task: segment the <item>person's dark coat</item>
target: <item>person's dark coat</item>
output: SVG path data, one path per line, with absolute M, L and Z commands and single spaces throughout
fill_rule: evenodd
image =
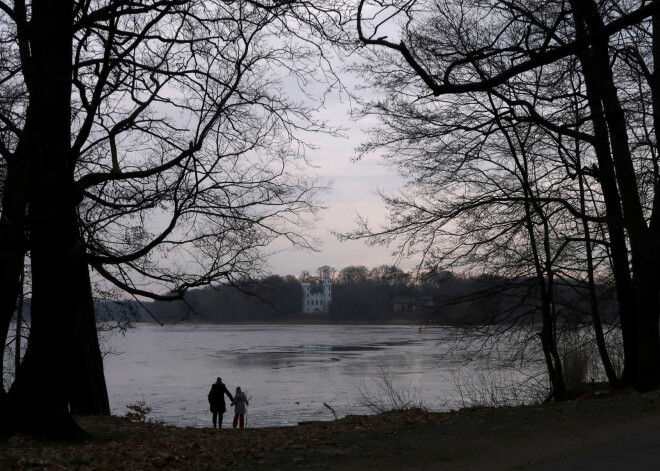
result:
M 224 414 L 226 410 L 226 405 L 224 396 L 227 395 L 233 403 L 234 398 L 222 382 L 217 382 L 212 385 L 211 390 L 208 395 L 208 399 L 210 406 L 211 412 L 216 412 Z

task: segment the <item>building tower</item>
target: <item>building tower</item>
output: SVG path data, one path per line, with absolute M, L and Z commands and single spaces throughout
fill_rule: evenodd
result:
M 328 311 L 324 311 L 328 313 L 331 299 L 332 292 L 331 294 L 332 285 L 328 271 L 324 273 L 323 282 L 323 291 L 325 302 L 326 300 L 325 304 L 328 308 Z
M 313 313 L 317 312 L 321 313 L 325 313 L 329 312 L 330 305 L 332 297 L 332 285 L 329 274 L 324 272 L 322 286 L 322 290 L 315 289 L 313 293 L 311 283 L 307 282 L 303 282 L 301 283 L 303 291 L 302 312 L 307 313 Z

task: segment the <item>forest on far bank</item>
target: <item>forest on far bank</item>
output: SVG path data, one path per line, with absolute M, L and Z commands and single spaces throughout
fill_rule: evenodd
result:
M 128 315 L 144 321 L 156 321 L 166 323 L 189 321 L 204 323 L 242 323 L 265 322 L 297 323 L 314 322 L 337 323 L 428 323 L 444 325 L 465 325 L 490 323 L 529 323 L 540 322 L 540 309 L 533 292 L 536 288 L 535 280 L 528 278 L 512 279 L 495 275 L 465 276 L 447 271 L 419 273 L 407 272 L 393 266 L 382 265 L 378 267 L 351 266 L 338 270 L 322 266 L 314 276 L 305 271 L 299 276 L 272 275 L 261 279 L 238 282 L 231 286 L 222 284 L 188 291 L 182 301 L 129 303 Z M 587 286 L 567 279 L 556 291 L 554 305 L 559 322 L 577 323 L 590 322 Z M 332 300 L 329 313 L 302 313 L 303 292 L 301 282 L 309 282 L 313 291 L 321 286 L 323 270 L 330 270 L 332 285 Z M 615 321 L 616 304 L 610 288 L 603 284 L 599 288 L 601 306 L 605 321 Z M 98 307 L 101 317 L 116 316 L 127 311 L 127 303 L 102 302 Z

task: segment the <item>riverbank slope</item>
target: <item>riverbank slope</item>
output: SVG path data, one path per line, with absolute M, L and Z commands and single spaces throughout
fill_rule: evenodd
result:
M 82 417 L 78 420 L 94 437 L 83 443 L 51 443 L 17 435 L 0 444 L 0 469 L 83 470 L 209 470 L 230 469 L 253 470 L 283 469 L 354 470 L 500 470 L 519 469 L 536 470 L 571 469 L 599 469 L 655 469 L 660 459 L 660 414 L 660 393 L 628 393 L 581 399 L 570 402 L 511 408 L 476 408 L 444 413 L 434 413 L 418 410 L 395 412 L 374 416 L 350 416 L 340 420 L 288 427 L 237 430 L 181 428 L 150 423 L 135 423 L 119 417 Z

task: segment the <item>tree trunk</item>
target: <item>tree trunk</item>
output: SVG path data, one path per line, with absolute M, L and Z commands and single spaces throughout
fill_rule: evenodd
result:
M 540 335 L 542 350 L 547 368 L 551 391 L 548 400 L 562 401 L 568 398 L 561 358 L 558 351 L 556 333 L 556 318 L 554 310 L 554 277 L 552 262 L 549 222 L 543 208 L 539 203 L 533 186 L 529 180 L 529 171 L 526 152 L 523 144 L 518 150 L 505 127 L 501 122 L 496 108 L 491 100 L 499 129 L 506 137 L 510 152 L 516 163 L 521 181 L 524 196 L 525 224 L 529 240 L 540 297 L 541 305 L 542 323 Z M 543 228 L 543 257 L 539 251 L 533 214 L 540 218 Z
M 660 332 L 658 326 L 660 319 L 660 308 L 653 256 L 653 242 L 644 217 L 635 171 L 629 147 L 625 115 L 618 98 L 611 69 L 607 41 L 603 40 L 594 44 L 587 52 L 591 57 L 591 68 L 585 71 L 585 80 L 589 74 L 592 80 L 587 81 L 587 87 L 593 87 L 602 103 L 602 108 L 609 133 L 609 139 L 618 187 L 630 249 L 632 280 L 631 287 L 634 300 L 634 309 L 629 309 L 633 317 L 633 345 L 628 345 L 627 354 L 634 349 L 635 361 L 633 365 L 626 362 L 626 367 L 632 367 L 633 371 L 625 374 L 639 391 L 653 389 L 660 385 Z M 580 0 L 575 11 L 576 23 L 583 23 L 584 32 L 594 32 L 603 28 L 603 23 L 593 0 Z M 630 336 L 624 336 L 624 349 L 626 341 L 630 344 Z
M 25 221 L 27 202 L 26 190 L 28 185 L 28 177 L 26 161 L 20 158 L 18 151 L 8 164 L 4 187 L 2 206 L 2 216 L 0 220 L 0 345 L 6 345 L 11 320 L 16 309 L 19 296 L 23 288 L 21 280 L 23 269 L 26 244 L 25 235 Z M 0 379 L 4 374 L 3 364 L 4 356 L 4 349 L 0 349 Z M 0 380 L 0 402 L 5 393 L 3 382 Z
M 91 286 L 87 263 L 83 260 L 78 260 L 76 285 L 79 290 L 77 299 L 80 305 L 74 312 L 74 349 L 73 354 L 75 363 L 73 367 L 71 407 L 71 413 L 81 415 L 110 414 L 109 404 L 103 367 L 103 360 L 99 345 Z
M 599 166 L 597 177 L 601 186 L 606 209 L 606 218 L 610 240 L 610 250 L 612 261 L 613 275 L 615 280 L 624 349 L 624 370 L 622 379 L 623 385 L 634 385 L 638 370 L 637 325 L 636 315 L 637 309 L 637 301 L 633 288 L 624 225 L 623 211 L 621 205 L 622 196 L 617 185 L 617 177 L 609 143 L 610 138 L 602 104 L 603 86 L 602 74 L 606 73 L 602 68 L 603 53 L 597 54 L 596 49 L 604 47 L 601 43 L 581 51 L 578 56 L 581 64 L 586 86 L 586 93 L 594 129 L 594 146 Z M 585 20 L 587 5 L 591 0 L 573 0 L 575 23 L 578 38 L 587 35 Z M 606 60 L 605 67 L 609 70 L 609 64 Z
M 33 276 L 32 323 L 27 350 L 15 381 L 8 393 L 6 403 L 7 422 L 8 432 L 17 431 L 56 439 L 81 437 L 83 433 L 70 416 L 69 404 L 73 395 L 75 360 L 75 329 L 76 312 L 81 310 L 80 297 L 69 284 L 77 279 L 76 267 L 80 264 L 69 243 L 73 240 L 70 227 L 75 227 L 75 212 L 62 193 L 54 197 L 64 184 L 64 181 L 42 179 L 35 179 L 35 187 L 30 202 L 30 243 Z
M 527 170 L 522 166 L 518 166 L 523 172 L 523 189 L 525 193 L 525 221 L 533 257 L 541 304 L 542 322 L 540 335 L 541 343 L 551 388 L 551 393 L 548 399 L 552 398 L 556 401 L 563 401 L 567 399 L 567 393 L 561 358 L 558 351 L 556 337 L 556 317 L 554 311 L 554 276 L 551 264 L 550 243 L 549 237 L 550 233 L 547 218 L 543 210 L 535 201 L 535 196 L 527 176 Z M 543 222 L 543 259 L 537 247 L 537 238 L 534 231 L 534 225 L 532 215 L 532 205 L 535 213 Z
M 584 218 L 582 222 L 585 241 L 585 247 L 587 260 L 588 291 L 594 332 L 597 346 L 602 365 L 611 387 L 616 388 L 620 387 L 620 381 L 615 372 L 607 349 L 598 302 L 594 273 L 594 269 L 591 237 L 589 224 Z M 578 174 L 581 210 L 582 214 L 586 214 L 585 195 L 583 176 Z M 578 168 L 581 168 L 579 153 L 578 149 Z
M 601 319 L 595 280 L 592 243 L 590 226 L 586 218 L 582 218 L 582 226 L 584 234 L 587 266 L 588 288 L 588 293 L 595 337 L 598 350 L 605 373 L 612 388 L 618 388 L 621 384 L 620 378 L 616 375 L 607 347 Z M 581 170 L 583 165 L 582 163 L 580 142 L 576 140 L 575 147 L 576 164 L 580 201 L 580 212 L 586 215 L 586 196 L 584 176 Z M 575 122 L 579 122 L 579 113 L 576 106 Z
M 24 294 L 22 291 L 19 295 L 18 305 L 16 312 L 15 344 L 14 367 L 14 377 L 17 374 L 20 367 L 22 352 L 22 328 L 24 317 L 23 318 L 24 310 Z M 21 285 L 24 286 L 24 276 L 21 276 L 20 281 Z
M 649 288 L 655 290 L 654 302 L 658 302 L 658 292 L 660 288 L 660 172 L 657 159 L 654 166 L 655 170 L 654 197 L 649 228 L 652 250 L 652 257 L 654 268 L 654 286 Z M 656 146 L 659 141 L 660 133 L 660 13 L 655 12 L 652 18 L 652 42 L 654 69 L 650 85 L 652 98 L 654 130 L 656 138 Z M 640 322 L 649 330 L 645 333 L 652 336 L 658 327 L 658 313 L 652 313 Z M 654 338 L 644 341 L 653 346 L 658 341 Z M 649 353 L 652 357 L 660 347 L 652 347 Z M 645 366 L 647 368 L 659 368 L 657 364 Z M 651 361 L 658 362 L 657 358 Z M 640 325 L 640 329 L 645 328 Z
M 652 17 L 652 45 L 654 69 L 649 85 L 651 90 L 654 129 L 656 140 L 656 147 L 660 141 L 660 13 L 655 13 Z M 656 282 L 660 284 L 660 166 L 659 162 L 658 149 L 656 148 L 654 167 L 654 197 L 651 218 L 649 226 L 654 250 L 653 257 L 655 265 Z
M 545 276 L 539 277 L 539 283 L 541 291 L 542 313 L 543 318 L 540 336 L 552 387 L 552 395 L 556 401 L 563 401 L 568 399 L 562 363 L 557 346 L 556 327 L 556 316 L 554 310 L 554 275 L 550 263 L 550 259 L 549 227 L 543 214 L 544 226 L 545 272 Z
M 73 420 L 70 408 L 79 412 L 108 412 L 107 395 L 96 331 L 90 282 L 79 232 L 76 208 L 79 199 L 74 182 L 74 162 L 70 149 L 72 50 L 72 2 L 52 2 L 48 0 L 35 0 L 32 4 L 30 48 L 31 56 L 29 65 L 40 72 L 28 86 L 30 96 L 23 136 L 30 163 L 31 186 L 28 197 L 29 204 L 28 225 L 32 272 L 32 324 L 26 352 L 18 375 L 5 400 L 4 426 L 8 432 L 18 431 L 57 439 L 82 437 L 84 433 Z

